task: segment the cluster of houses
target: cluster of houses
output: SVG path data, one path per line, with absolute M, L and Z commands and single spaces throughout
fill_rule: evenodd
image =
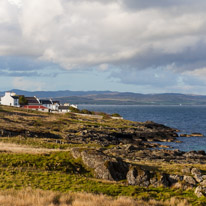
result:
M 51 99 L 40 99 L 35 96 L 33 97 L 26 97 L 22 95 L 17 95 L 16 93 L 12 92 L 5 92 L 5 94 L 2 98 L 1 96 L 1 105 L 5 105 L 9 106 L 20 107 L 33 110 L 45 112 L 64 113 L 70 112 L 70 107 L 78 108 L 77 107 L 77 105 L 69 104 L 67 104 L 61 105 L 59 101 L 54 101 Z M 21 102 L 23 99 L 23 103 Z

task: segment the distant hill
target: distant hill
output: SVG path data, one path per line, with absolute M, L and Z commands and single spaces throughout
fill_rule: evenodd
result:
M 128 105 L 206 105 L 206 95 L 191 95 L 175 93 L 150 94 L 145 94 L 126 92 L 99 91 L 72 91 L 68 90 L 62 91 L 34 91 L 34 92 L 19 90 L 13 90 L 16 94 L 21 94 L 27 96 L 36 96 L 40 98 L 52 98 L 60 101 L 63 103 L 67 102 L 75 104 L 105 104 Z M 1 97 L 5 92 L 0 92 Z
M 71 90 L 57 91 L 27 91 L 15 89 L 11 90 L 10 91 L 16 92 L 14 93 L 19 94 L 27 96 L 36 96 L 42 98 L 52 98 L 61 97 L 78 96 L 87 95 L 91 95 L 95 94 L 95 95 L 99 94 L 108 93 L 113 93 L 109 91 L 69 91 Z M 0 92 L 1 97 L 5 92 Z

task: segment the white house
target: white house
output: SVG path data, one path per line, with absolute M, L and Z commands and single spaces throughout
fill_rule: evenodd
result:
M 60 105 L 59 108 L 58 108 L 60 113 L 66 113 L 70 112 L 69 106 L 64 106 Z
M 39 104 L 40 104 L 52 111 L 58 111 L 58 108 L 60 104 L 59 101 L 53 101 L 51 98 L 50 100 L 46 99 L 40 99 L 36 97 L 35 97 Z
M 60 102 L 58 101 L 53 101 L 51 98 L 50 100 L 52 103 L 52 110 L 54 111 L 58 111 L 59 110 Z
M 64 106 L 69 106 L 77 109 L 79 107 L 76 105 L 68 103 L 64 103 Z
M 2 105 L 13 106 L 17 107 L 21 106 L 19 104 L 19 97 L 15 94 L 17 93 L 11 92 L 5 92 L 5 96 L 1 97 L 1 103 Z

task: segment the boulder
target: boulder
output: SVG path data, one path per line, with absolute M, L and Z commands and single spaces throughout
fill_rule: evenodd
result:
M 190 174 L 191 172 L 191 168 L 190 167 L 186 167 L 181 170 L 183 174 Z
M 204 135 L 200 133 L 192 133 L 191 136 L 194 137 L 203 137 Z
M 78 148 L 72 148 L 71 151 L 72 156 L 76 159 L 81 157 L 81 150 Z
M 190 134 L 180 134 L 180 137 L 203 137 L 204 135 L 200 133 L 194 133 Z
M 194 175 L 195 180 L 199 183 L 203 181 L 203 179 L 201 175 Z
M 200 184 L 205 187 L 206 187 L 206 180 L 203 180 Z
M 198 198 L 203 197 L 201 196 L 205 196 L 206 190 L 206 189 L 200 186 L 198 186 L 195 190 L 195 192 L 194 192 Z
M 75 148 L 77 149 L 73 149 L 71 153 L 76 158 L 81 157 L 84 164 L 88 167 L 94 169 L 94 174 L 96 178 L 98 178 L 108 180 L 114 180 L 116 181 L 126 179 L 126 175 L 129 169 L 128 168 L 128 164 L 124 162 L 123 162 L 121 158 L 114 158 L 106 155 L 100 151 L 94 150 L 88 150 L 80 151 L 82 150 Z
M 196 168 L 192 168 L 191 170 L 191 174 L 194 175 L 201 175 L 201 171 L 200 170 Z
M 148 187 L 150 184 L 150 172 L 146 170 L 140 169 L 142 168 L 132 167 L 127 174 L 127 178 L 128 184 L 133 185 L 137 185 L 145 187 Z
M 128 171 L 127 176 L 127 180 L 129 185 L 136 185 L 136 177 L 138 176 L 138 172 L 137 172 L 136 168 L 132 168 Z
M 193 177 L 189 176 L 184 176 L 183 179 L 186 183 L 192 186 L 196 185 L 196 182 Z
M 178 182 L 178 181 L 182 181 L 183 177 L 179 175 L 172 175 L 174 174 L 170 175 L 169 174 L 168 179 L 169 181 L 171 185 L 172 185 Z
M 169 175 L 164 173 L 163 173 L 160 178 L 160 182 L 159 180 L 160 185 L 164 186 L 165 187 L 169 187 L 170 185 L 169 179 Z

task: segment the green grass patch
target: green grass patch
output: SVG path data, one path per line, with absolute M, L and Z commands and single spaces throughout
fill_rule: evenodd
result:
M 27 170 L 23 171 L 18 168 L 9 169 L 1 168 L 0 171 L 0 189 L 9 189 L 11 188 L 16 189 L 20 189 L 28 187 L 35 189 L 39 189 L 56 191 L 65 192 L 71 191 L 78 192 L 85 192 L 97 194 L 104 194 L 115 197 L 118 196 L 128 196 L 133 197 L 137 199 L 142 199 L 147 200 L 152 199 L 161 200 L 165 200 L 169 199 L 173 197 L 185 198 L 195 205 L 198 205 L 199 200 L 194 194 L 193 190 L 183 191 L 179 189 L 161 188 L 144 188 L 136 186 L 129 186 L 125 185 L 120 182 L 114 183 L 104 182 L 94 179 L 88 178 L 84 176 L 77 174 L 66 173 L 59 171 L 43 171 Z M 206 201 L 206 198 L 201 198 L 201 202 Z
M 83 165 L 81 161 L 82 160 L 75 159 L 71 156 L 69 152 L 52 152 L 54 153 L 44 154 L 23 154 L 5 153 L 1 153 L 0 156 L 0 167 L 4 169 L 5 167 L 9 170 L 14 170 L 12 169 L 17 168 L 21 170 L 26 170 L 33 171 L 31 170 L 48 171 L 59 171 L 67 173 L 71 173 L 73 174 L 75 173 L 87 175 L 91 176 L 91 174 Z

